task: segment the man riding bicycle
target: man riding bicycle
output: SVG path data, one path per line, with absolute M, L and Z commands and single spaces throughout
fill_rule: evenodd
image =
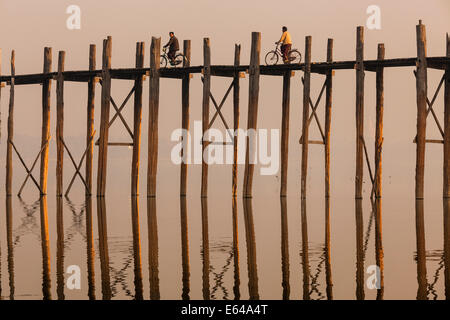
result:
M 164 48 L 169 47 L 169 51 L 167 55 L 168 57 L 171 61 L 171 63 L 173 63 L 175 58 L 176 53 L 179 49 L 179 44 L 178 39 L 174 36 L 174 32 L 169 32 L 169 34 L 170 38 L 168 42 L 164 47 Z
M 284 63 L 288 63 L 289 61 L 288 55 L 290 50 L 291 50 L 292 44 L 290 33 L 287 31 L 287 27 L 283 25 L 282 30 L 282 35 L 280 39 L 276 44 L 282 43 L 281 47 L 281 51 L 283 56 Z

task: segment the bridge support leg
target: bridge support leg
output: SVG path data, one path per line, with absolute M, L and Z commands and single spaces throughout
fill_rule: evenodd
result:
M 280 197 L 287 197 L 287 184 L 288 162 L 288 157 L 289 135 L 289 124 L 290 102 L 290 88 L 291 78 L 292 72 L 287 70 L 283 76 L 283 84 L 282 107 L 281 142 L 281 176 Z
M 210 65 L 211 61 L 210 56 L 210 42 L 209 38 L 204 38 L 203 46 L 204 62 L 203 79 L 204 77 L 203 86 L 202 118 L 202 172 L 201 193 L 201 197 L 207 197 L 208 170 L 208 164 L 206 159 L 207 155 L 205 151 L 208 146 L 209 142 L 206 140 L 205 133 L 209 128 L 209 111 L 210 89 Z
M 57 118 L 56 131 L 57 153 L 56 176 L 56 193 L 57 197 L 61 197 L 63 192 L 63 168 L 64 148 L 62 140 L 63 138 L 64 116 L 64 80 L 62 72 L 64 72 L 65 56 L 65 51 L 59 51 L 58 62 L 58 69 L 57 88 L 56 92 L 57 96 Z
M 240 77 L 239 72 L 236 72 L 234 76 L 233 91 L 233 125 L 234 133 L 233 138 L 234 136 L 233 145 L 233 157 L 232 180 L 232 192 L 233 198 L 237 193 L 237 175 L 238 147 L 238 136 L 237 131 L 239 127 L 239 118 L 240 114 L 239 105 L 240 83 Z M 240 55 L 241 45 L 235 45 L 235 49 L 234 66 L 236 67 L 240 65 Z
M 450 198 L 450 66 L 447 65 L 445 76 L 445 94 L 444 129 L 444 194 L 444 198 Z M 446 53 L 447 57 L 450 57 L 450 39 L 447 33 L 447 51 Z
M 47 142 L 50 136 L 50 105 L 51 83 L 51 79 L 47 79 L 43 81 L 42 88 L 42 129 L 41 146 L 44 148 L 41 154 L 40 175 L 40 181 L 41 195 L 47 195 L 48 162 L 48 155 L 49 145 Z M 46 74 L 51 72 L 52 58 L 52 49 L 47 46 L 44 50 L 44 62 L 43 73 Z
M 183 138 L 182 159 L 180 173 L 180 196 L 186 196 L 187 192 L 187 174 L 188 162 L 187 164 L 188 156 L 188 150 L 187 152 L 189 146 L 188 142 L 189 120 L 189 101 L 190 79 L 190 74 L 186 74 L 182 81 L 182 120 Z M 191 40 L 184 40 L 183 45 L 183 53 L 186 58 L 183 62 L 183 67 L 190 67 L 191 51 Z
M 329 70 L 326 76 L 326 90 L 325 113 L 325 197 L 328 198 L 330 197 L 330 147 L 331 125 L 332 98 L 332 89 L 333 81 L 332 79 L 333 75 L 333 71 Z M 327 50 L 327 62 L 330 63 L 333 61 L 333 39 L 328 39 Z
M 376 73 L 376 122 L 375 145 L 375 165 L 374 192 L 376 198 L 381 198 L 382 188 L 382 155 L 383 133 L 383 123 L 384 101 L 384 68 L 379 68 Z M 378 60 L 384 60 L 385 56 L 385 49 L 384 44 L 378 44 Z
M 87 125 L 86 144 L 86 148 L 88 148 L 86 155 L 86 165 L 85 178 L 88 189 L 86 189 L 86 195 L 92 195 L 92 179 L 93 157 L 93 148 L 92 137 L 94 130 L 94 115 L 95 93 L 95 85 L 96 81 L 94 77 L 88 80 L 88 90 L 87 113 Z M 91 43 L 89 50 L 89 70 L 94 71 L 96 67 L 96 45 Z
M 358 27 L 357 30 L 356 55 L 356 161 L 355 184 L 355 199 L 362 199 L 363 173 L 363 158 L 364 118 L 364 42 L 364 27 Z
M 13 172 L 12 159 L 12 144 L 9 142 L 13 140 L 14 126 L 14 122 L 13 118 L 14 110 L 14 101 L 15 85 L 14 81 L 15 71 L 15 51 L 13 50 L 11 54 L 11 77 L 12 75 L 10 86 L 10 91 L 8 121 L 7 127 L 8 127 L 7 149 L 6 170 L 6 195 L 8 196 L 12 195 L 12 176 Z

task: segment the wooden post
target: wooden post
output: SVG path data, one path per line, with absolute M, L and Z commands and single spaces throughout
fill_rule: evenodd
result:
M 282 268 L 282 280 L 283 296 L 283 300 L 289 300 L 290 294 L 290 283 L 289 278 L 290 280 L 289 261 L 289 247 L 288 226 L 287 203 L 286 197 L 281 197 L 280 201 L 281 203 L 281 246 Z
M 40 199 L 40 215 L 41 237 L 42 261 L 43 270 L 42 275 L 42 282 L 43 300 L 51 300 L 51 274 L 50 265 L 51 267 L 50 258 L 50 246 L 49 242 L 48 219 L 48 214 L 47 199 L 45 194 Z
M 302 261 L 303 283 L 303 300 L 310 300 L 310 277 L 309 254 L 308 231 L 307 221 L 306 202 L 306 198 L 303 198 L 301 202 L 301 230 L 302 244 L 301 255 Z
M 14 267 L 14 248 L 13 227 L 13 222 L 12 201 L 12 197 L 8 196 L 6 198 L 6 226 L 7 248 L 8 271 L 9 275 L 9 296 L 10 300 L 14 300 L 15 290 L 15 286 L 14 282 L 15 278 L 14 273 L 15 268 Z
M 101 110 L 99 146 L 98 161 L 97 184 L 97 197 L 104 197 L 106 188 L 107 159 L 109 128 L 110 103 L 111 93 L 111 77 L 110 72 L 111 64 L 112 40 L 110 36 L 103 41 L 102 70 L 102 81 L 101 104 Z
M 159 250 L 158 243 L 157 215 L 156 208 L 156 197 L 147 197 L 147 210 L 148 232 L 148 246 L 149 254 L 148 252 L 149 265 L 150 299 L 153 300 L 160 300 L 159 272 L 159 265 L 158 254 Z
M 233 80 L 233 127 L 234 131 L 233 150 L 233 157 L 232 180 L 232 195 L 233 197 L 237 195 L 237 183 L 238 174 L 237 169 L 238 167 L 237 163 L 238 159 L 238 136 L 237 131 L 239 127 L 239 119 L 240 113 L 239 106 L 240 84 L 240 76 L 238 71 L 236 71 Z M 236 44 L 235 45 L 234 67 L 238 67 L 240 64 L 240 56 L 241 46 Z
M 364 53 L 364 28 L 360 26 L 357 29 L 356 52 L 356 66 L 355 64 L 356 72 L 356 161 L 355 184 L 355 199 L 362 199 L 363 173 L 363 147 L 364 125 Z
M 14 78 L 15 74 L 15 53 L 14 49 L 11 53 L 11 76 L 9 106 L 8 121 L 7 125 L 8 127 L 7 148 L 6 171 L 6 195 L 8 196 L 12 195 L 12 176 L 13 172 L 12 159 L 12 144 L 9 142 L 13 140 L 14 126 L 14 122 L 13 118 L 14 112 L 14 104 L 15 82 Z
M 380 272 L 379 277 L 377 284 L 379 284 L 379 288 L 377 288 L 377 300 L 382 300 L 384 296 L 384 257 L 382 239 L 382 201 L 381 197 L 376 199 L 375 200 L 375 242 L 376 260 L 376 264 L 379 268 Z
M 450 65 L 447 64 L 445 75 L 445 96 L 444 127 L 444 198 L 450 198 Z M 450 38 L 448 33 L 446 37 L 447 45 L 446 55 L 450 59 Z
M 86 209 L 86 240 L 87 258 L 88 280 L 88 295 L 90 300 L 96 300 L 95 287 L 95 251 L 93 231 L 93 220 L 92 197 L 86 195 L 85 199 Z
M 65 274 L 64 265 L 64 224 L 63 205 L 63 201 L 61 196 L 57 196 L 56 202 L 57 202 L 56 214 L 57 234 L 57 246 L 56 263 L 57 285 L 57 296 L 58 300 L 65 300 L 64 290 L 65 284 L 64 278 Z
M 260 64 L 261 36 L 260 32 L 252 32 L 252 39 L 249 72 L 249 95 L 247 133 L 251 135 L 252 134 L 248 132 L 252 129 L 256 130 L 257 126 L 258 103 L 259 91 L 259 82 L 260 72 L 259 68 Z M 243 196 L 246 198 L 252 198 L 252 186 L 254 167 L 254 163 L 256 148 L 255 135 L 249 137 L 247 134 L 246 141 L 246 158 L 245 163 Z
M 308 35 L 305 39 L 305 59 L 304 76 L 303 99 L 303 108 L 302 131 L 302 148 L 301 171 L 301 198 L 304 199 L 306 198 L 306 183 L 307 179 L 308 157 L 309 126 L 309 122 L 310 94 L 311 72 L 311 55 L 312 37 Z
M 356 300 L 365 300 L 365 291 L 364 289 L 365 285 L 364 276 L 365 278 L 364 257 L 364 231 L 363 229 L 364 225 L 363 220 L 363 216 L 362 199 L 355 199 L 355 211 L 356 233 Z
M 383 133 L 383 122 L 384 100 L 384 70 L 382 67 L 377 69 L 376 76 L 376 122 L 375 145 L 375 177 L 374 181 L 375 185 L 374 187 L 375 193 L 375 198 L 381 198 L 382 188 L 382 155 Z M 380 61 L 384 60 L 385 56 L 385 49 L 384 44 L 378 44 L 378 60 Z
M 289 123 L 290 101 L 290 90 L 291 70 L 284 72 L 283 79 L 282 107 L 282 113 L 281 136 L 281 178 L 280 197 L 287 197 L 287 185 L 288 163 L 288 158 L 289 136 Z
M 132 220 L 133 249 L 134 265 L 134 273 L 135 295 L 135 300 L 143 300 L 143 279 L 142 272 L 141 249 L 140 237 L 139 214 L 139 197 L 132 196 L 131 200 L 132 204 L 132 212 L 131 216 Z M 143 48 L 143 42 L 137 44 L 137 46 Z M 138 48 L 138 52 L 141 50 Z
M 426 58 L 427 54 L 426 43 L 426 31 L 425 26 L 421 22 L 416 26 L 417 38 L 417 53 L 418 57 L 417 62 L 416 80 L 417 102 L 417 127 L 416 164 L 415 193 L 416 199 L 424 199 L 424 169 L 425 155 L 426 133 L 426 122 L 427 100 L 427 62 Z
M 330 216 L 330 198 L 326 196 L 325 201 L 325 244 L 324 248 L 325 262 L 325 268 L 326 286 L 327 300 L 333 300 L 333 282 L 332 278 L 331 257 L 331 239 Z
M 57 121 L 56 128 L 57 154 L 56 177 L 56 196 L 61 197 L 63 193 L 63 168 L 64 148 L 63 143 L 64 109 L 64 80 L 63 76 L 65 60 L 65 51 L 59 51 L 58 62 L 58 67 L 57 88 L 56 92 L 57 98 Z
M 201 193 L 201 197 L 207 197 L 208 169 L 208 164 L 205 158 L 206 153 L 205 151 L 208 146 L 209 142 L 205 140 L 205 133 L 209 128 L 209 112 L 210 90 L 210 81 L 211 76 L 210 67 L 211 61 L 210 46 L 210 42 L 209 38 L 204 38 L 203 45 L 204 64 L 203 75 L 204 80 L 203 83 L 203 92 L 202 115 L 202 172 Z
M 160 54 L 161 38 L 152 37 L 150 52 L 150 65 L 149 88 L 149 121 L 148 125 L 149 127 L 148 150 L 148 170 L 147 193 L 147 197 L 156 197 L 156 178 L 157 170 L 158 148 L 158 122 L 159 100 L 159 82 L 160 77 L 159 73 L 160 63 Z
M 49 145 L 47 142 L 50 136 L 50 103 L 51 83 L 51 79 L 49 78 L 44 80 L 42 86 L 42 130 L 41 147 L 43 147 L 43 150 L 41 154 L 40 181 L 40 186 L 42 194 L 43 195 L 47 194 L 48 163 L 48 159 Z M 44 48 L 44 62 L 43 73 L 47 74 L 51 72 L 52 58 L 52 49 L 48 47 Z
M 208 206 L 206 197 L 202 197 L 201 202 L 202 226 L 202 258 L 203 266 L 202 279 L 203 287 L 202 285 L 203 299 L 206 300 L 210 300 L 210 282 L 209 278 L 210 268 L 209 243 L 209 239 L 208 216 Z
M 444 223 L 443 222 L 444 230 L 444 264 L 445 268 L 444 272 L 445 290 L 445 295 L 447 300 L 450 300 L 450 198 L 443 198 L 443 215 L 444 215 L 443 219 Z
M 333 70 L 329 69 L 327 73 L 326 78 L 326 90 L 325 113 L 325 197 L 328 198 L 330 197 L 330 147 L 331 125 L 332 97 L 333 74 Z M 328 39 L 327 50 L 327 62 L 332 64 L 333 58 L 333 39 Z
M 112 294 L 110 283 L 110 268 L 109 257 L 107 229 L 106 202 L 104 196 L 97 198 L 97 215 L 98 227 L 99 247 L 100 265 L 101 269 L 102 287 L 102 300 L 111 300 Z
M 131 192 L 132 196 L 139 195 L 139 172 L 140 154 L 141 132 L 142 108 L 143 75 L 139 75 L 135 80 L 134 103 L 134 120 L 133 143 L 132 170 Z M 144 64 L 144 42 L 136 42 L 136 68 L 143 68 Z
M 417 273 L 418 287 L 416 299 L 419 300 L 427 300 L 428 290 L 427 272 L 426 265 L 426 257 L 425 234 L 424 211 L 424 199 L 416 199 L 416 241 L 417 263 Z
M 91 77 L 88 82 L 88 89 L 87 112 L 87 125 L 86 142 L 86 146 L 88 150 L 86 154 L 86 167 L 85 178 L 88 189 L 86 189 L 86 195 L 92 195 L 92 182 L 93 160 L 93 155 L 94 145 L 91 138 L 93 134 L 94 130 L 94 119 L 95 97 L 95 83 L 96 85 L 95 77 Z M 96 45 L 91 43 L 89 50 L 89 70 L 94 71 L 96 67 Z
M 234 195 L 232 198 L 232 215 L 233 237 L 233 249 L 234 271 L 234 283 L 233 287 L 234 297 L 235 301 L 240 299 L 240 273 L 239 264 L 240 266 L 239 259 L 239 243 L 238 222 L 238 218 L 237 199 Z
M 255 230 L 254 227 L 253 215 L 252 204 L 252 200 L 248 198 L 244 198 L 243 202 L 244 208 L 244 219 L 246 239 L 247 253 L 248 280 L 249 300 L 259 300 L 258 277 L 257 266 Z
M 180 196 L 185 196 L 187 193 L 187 177 L 188 157 L 188 136 L 187 132 L 189 131 L 189 101 L 190 79 L 190 74 L 186 74 L 182 80 L 182 119 L 183 139 L 182 160 L 181 164 L 180 181 Z M 183 53 L 186 58 L 183 62 L 183 67 L 190 67 L 191 51 L 191 40 L 184 40 L 183 45 Z
M 188 229 L 187 208 L 186 197 L 180 197 L 180 208 L 181 242 L 181 246 L 182 250 L 181 254 L 182 258 L 182 300 L 190 300 L 189 294 L 190 290 L 190 274 L 189 251 Z

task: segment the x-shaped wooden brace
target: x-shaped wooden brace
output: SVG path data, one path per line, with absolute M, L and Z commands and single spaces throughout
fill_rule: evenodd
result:
M 131 97 L 135 91 L 135 87 L 134 85 L 123 102 L 119 108 L 116 103 L 112 97 L 110 97 L 110 101 L 116 112 L 117 113 L 113 116 L 108 125 L 108 129 L 113 124 L 117 117 L 119 117 L 129 134 L 132 140 L 134 140 L 134 136 L 132 131 L 121 113 Z M 95 144 L 97 145 L 99 144 L 99 140 L 97 140 Z M 100 79 L 100 84 L 102 84 L 102 82 Z
M 78 164 L 78 166 L 76 163 L 69 149 L 65 143 L 63 138 L 61 136 L 60 138 L 63 145 L 67 152 L 76 171 L 75 172 L 72 178 L 66 191 L 65 196 L 67 197 L 70 191 L 76 177 L 78 175 L 85 186 L 90 195 L 91 191 L 87 185 L 87 184 L 84 178 L 80 172 L 80 169 L 82 165 L 86 155 L 92 143 L 92 141 L 95 135 L 96 131 L 94 130 L 90 138 L 87 146 Z
M 312 113 L 309 118 L 307 124 L 308 128 L 313 118 L 313 116 L 318 126 L 322 139 L 324 145 L 325 143 L 325 136 L 321 125 L 316 112 L 319 104 L 322 97 L 327 84 L 325 80 L 315 104 L 314 105 L 310 97 L 309 102 L 310 106 L 312 109 Z M 302 135 L 298 143 L 302 143 L 303 137 Z M 304 79 L 302 76 L 302 82 L 304 85 Z
M 426 118 L 427 118 L 430 112 L 431 112 L 436 123 L 441 134 L 442 138 L 444 138 L 444 132 L 440 123 L 433 109 L 433 106 L 440 91 L 445 80 L 445 74 L 444 74 L 441 79 L 439 84 L 435 92 L 431 101 L 431 103 L 427 96 L 427 103 L 428 107 L 426 113 Z M 415 77 L 417 77 L 417 73 L 414 69 L 414 73 Z M 418 141 L 417 140 L 417 134 L 415 138 L 414 137 L 414 142 Z
M 12 140 L 7 141 L 12 145 L 12 146 L 20 161 L 24 167 L 27 173 L 27 175 L 24 181 L 21 186 L 20 190 L 19 190 L 18 194 L 19 198 L 21 194 L 23 189 L 26 184 L 26 183 L 30 177 L 40 192 L 41 195 L 42 193 L 42 189 L 41 189 L 39 184 L 32 174 L 32 172 L 40 156 L 49 142 L 51 138 L 51 135 L 47 140 L 42 146 L 33 163 L 32 164 L 31 168 L 29 170 L 28 168 L 19 152 L 18 151 Z
M 212 125 L 217 117 L 219 115 L 224 125 L 227 130 L 228 135 L 229 134 L 232 141 L 234 137 L 231 135 L 229 127 L 222 113 L 221 114 L 221 110 L 230 92 L 234 85 L 234 79 L 226 91 L 226 92 L 219 105 L 217 103 L 211 92 L 209 92 L 209 96 L 215 107 L 216 111 L 208 126 L 208 130 Z M 204 82 L 204 78 L 202 77 L 201 79 L 203 83 Z
M 377 174 L 377 172 L 375 169 L 375 176 L 373 175 L 368 153 L 364 137 L 360 136 L 362 137 L 360 137 L 363 143 L 364 152 L 367 166 L 368 168 L 370 179 L 372 184 L 371 195 L 370 197 L 372 202 L 372 206 L 374 206 L 373 199 L 374 194 L 375 196 L 375 191 L 376 183 L 375 178 Z M 382 139 L 380 145 L 376 147 L 379 149 L 375 151 L 381 154 L 382 146 L 384 139 Z

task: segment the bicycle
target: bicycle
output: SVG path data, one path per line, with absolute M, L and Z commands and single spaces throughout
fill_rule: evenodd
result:
M 265 57 L 265 61 L 266 65 L 276 65 L 278 62 L 280 57 L 283 57 L 280 46 L 280 43 L 276 42 L 276 46 L 274 50 L 268 52 Z M 290 60 L 286 63 L 300 64 L 302 56 L 300 52 L 296 49 L 293 49 L 289 51 L 288 56 L 288 60 Z
M 168 57 L 167 52 L 167 48 L 163 48 L 163 53 L 160 58 L 160 68 L 164 68 L 167 67 L 168 61 L 172 67 L 176 67 L 182 65 L 183 63 L 188 61 L 188 59 L 181 53 L 176 54 L 174 59 L 173 61 Z

